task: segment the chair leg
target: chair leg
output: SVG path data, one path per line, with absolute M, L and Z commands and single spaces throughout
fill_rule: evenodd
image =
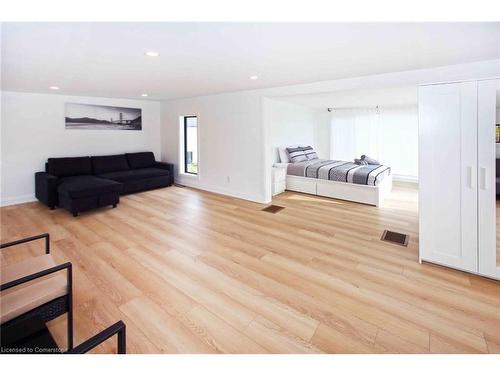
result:
M 72 308 L 71 306 L 67 314 L 67 350 L 69 350 L 73 349 L 73 313 Z
M 67 278 L 68 296 L 67 300 L 68 302 L 67 325 L 67 341 L 68 351 L 73 349 L 73 299 L 72 276 L 72 267 L 70 267 L 67 272 Z
M 113 208 L 116 208 L 117 206 L 116 202 L 115 204 L 112 205 Z
M 118 332 L 118 348 L 117 353 L 120 354 L 126 354 L 126 326 L 123 326 L 123 329 Z
M 72 212 L 73 217 L 77 217 L 78 216 L 78 212 L 74 211 L 76 212 Z

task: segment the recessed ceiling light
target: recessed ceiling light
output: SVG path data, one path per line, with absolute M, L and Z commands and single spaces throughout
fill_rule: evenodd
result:
M 149 51 L 145 52 L 145 55 L 151 57 L 158 57 L 160 55 L 159 52 L 155 51 Z
M 140 95 L 143 97 L 147 97 L 149 95 L 146 93 Z
M 257 75 L 253 75 L 249 77 L 251 80 L 257 80 L 258 78 L 258 76 Z
M 54 90 L 58 90 L 61 89 L 57 86 L 50 86 L 49 89 Z

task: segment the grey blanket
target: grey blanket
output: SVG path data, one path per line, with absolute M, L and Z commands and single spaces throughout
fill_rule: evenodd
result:
M 380 181 L 391 173 L 390 167 L 382 165 L 358 165 L 351 162 L 319 159 L 308 161 L 288 164 L 287 170 L 287 174 L 297 176 L 322 179 L 341 182 L 346 182 L 365 185 L 378 185 Z

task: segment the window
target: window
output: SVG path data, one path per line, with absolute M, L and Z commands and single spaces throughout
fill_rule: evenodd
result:
M 331 129 L 331 146 L 330 158 L 334 160 L 352 160 L 366 154 L 386 165 L 391 166 L 391 174 L 416 178 L 418 174 L 418 113 L 417 106 L 405 106 L 384 107 L 377 109 L 373 108 L 343 109 L 336 110 L 332 116 Z
M 184 173 L 187 173 L 197 175 L 198 173 L 198 121 L 196 116 L 184 116 Z

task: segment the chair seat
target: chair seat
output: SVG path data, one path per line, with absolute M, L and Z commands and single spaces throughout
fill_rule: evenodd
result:
M 121 192 L 123 185 L 117 182 L 92 176 L 74 176 L 62 179 L 62 183 L 58 187 L 58 193 L 66 194 L 73 198 L 80 198 L 91 197 L 114 192 Z
M 7 265 L 2 264 L 1 268 L 1 272 L 0 279 L 2 284 L 13 281 L 22 277 L 36 273 L 53 267 L 57 265 L 53 258 L 50 254 L 46 254 L 41 256 L 31 257 L 27 259 L 13 264 Z
M 125 182 L 150 178 L 166 176 L 169 176 L 169 171 L 164 169 L 156 168 L 142 168 L 138 169 L 123 171 L 106 173 L 98 175 L 98 177 L 104 178 L 119 182 Z
M 52 275 L 40 278 L 8 289 L 1 292 L 1 309 L 0 324 L 7 322 L 50 301 L 63 296 L 67 294 L 67 279 L 63 272 L 59 272 Z M 2 265 L 1 270 L 1 283 L 3 284 L 40 271 L 56 266 L 56 264 L 51 255 L 44 255 L 35 257 L 10 265 Z

